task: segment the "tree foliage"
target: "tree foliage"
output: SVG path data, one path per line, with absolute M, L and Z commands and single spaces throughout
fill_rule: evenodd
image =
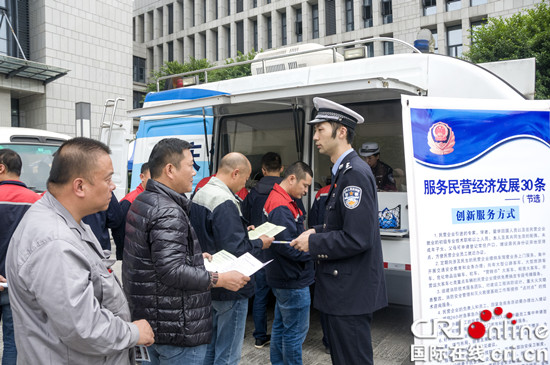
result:
M 198 59 L 191 57 L 188 62 L 181 63 L 174 61 L 165 62 L 158 71 L 151 72 L 151 81 L 147 86 L 147 92 L 157 91 L 156 81 L 161 77 L 206 69 L 215 66 L 206 59 Z M 252 75 L 250 64 L 246 65 L 240 65 L 212 71 L 208 72 L 208 82 L 218 81 Z M 234 59 L 231 58 L 224 61 L 226 65 L 253 59 L 257 52 L 253 50 L 245 55 L 238 51 L 238 56 Z M 175 80 L 168 79 L 160 82 L 160 90 L 167 89 Z M 204 82 L 205 78 L 204 73 L 198 73 L 200 82 Z
M 470 51 L 464 54 L 466 58 L 475 63 L 536 57 L 536 76 L 535 99 L 550 99 L 550 7 L 548 2 L 544 1 L 523 13 L 517 13 L 508 18 L 489 18 L 485 25 L 472 30 Z

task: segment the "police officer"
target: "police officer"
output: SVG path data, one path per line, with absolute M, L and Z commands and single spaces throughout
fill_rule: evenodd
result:
M 393 169 L 388 165 L 380 160 L 380 149 L 378 143 L 374 142 L 367 142 L 362 144 L 359 154 L 365 158 L 365 162 L 370 166 L 375 178 L 378 190 L 381 191 L 397 191 L 395 180 L 393 176 Z
M 373 364 L 373 354 L 371 336 L 371 325 L 373 312 L 388 305 L 384 275 L 381 244 L 378 221 L 377 191 L 375 180 L 370 168 L 357 154 L 351 146 L 357 124 L 363 123 L 364 119 L 357 113 L 348 108 L 328 100 L 316 97 L 313 101 L 318 113 L 315 119 L 308 123 L 315 126 L 314 142 L 320 153 L 328 155 L 334 164 L 332 170 L 333 177 L 325 212 L 324 224 L 310 229 L 291 242 L 291 246 L 301 251 L 310 252 L 311 257 L 317 261 L 316 276 L 316 289 L 314 304 L 327 324 L 332 362 L 337 365 L 362 364 Z

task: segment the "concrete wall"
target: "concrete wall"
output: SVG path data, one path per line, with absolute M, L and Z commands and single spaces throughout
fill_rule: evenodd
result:
M 25 126 L 46 129 L 52 131 L 74 135 L 75 131 L 75 102 L 90 102 L 91 106 L 92 137 L 96 138 L 99 134 L 99 126 L 103 112 L 103 106 L 106 99 L 121 97 L 127 99 L 119 104 L 116 115 L 118 119 L 126 119 L 126 111 L 132 108 L 132 0 L 119 0 L 115 1 L 103 0 L 30 0 L 31 60 L 71 70 L 69 74 L 46 85 L 44 95 L 34 95 L 20 99 L 20 108 L 25 120 Z

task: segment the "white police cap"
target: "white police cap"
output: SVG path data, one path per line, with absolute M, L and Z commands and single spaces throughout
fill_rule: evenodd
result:
M 332 121 L 340 123 L 352 129 L 355 129 L 356 124 L 360 124 L 364 122 L 364 118 L 356 112 L 346 107 L 332 101 L 318 97 L 313 98 L 314 105 L 318 112 L 314 120 L 309 121 L 308 124 L 314 124 L 324 122 L 330 122 Z
M 379 145 L 375 142 L 365 142 L 367 143 L 363 143 L 359 152 L 360 155 L 364 157 L 368 157 L 379 153 L 380 152 Z

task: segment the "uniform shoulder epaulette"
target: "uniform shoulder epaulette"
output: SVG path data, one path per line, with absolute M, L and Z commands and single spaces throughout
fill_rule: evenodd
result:
M 344 174 L 348 171 L 352 169 L 353 167 L 351 163 L 351 162 L 348 161 L 343 167 L 343 174 Z

